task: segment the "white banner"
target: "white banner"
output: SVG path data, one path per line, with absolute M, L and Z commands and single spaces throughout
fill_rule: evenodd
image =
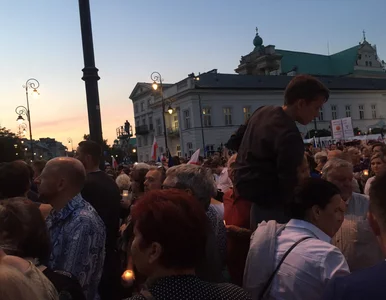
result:
M 353 137 L 354 137 L 354 133 L 352 123 L 351 117 L 347 117 L 347 118 L 332 120 L 331 123 L 332 134 L 334 138 L 339 140 L 342 139 L 347 139 Z
M 343 133 L 345 139 L 349 138 L 354 137 L 354 133 L 352 123 L 352 121 L 351 117 L 347 117 L 342 119 Z
M 342 119 L 335 119 L 337 120 L 332 120 L 331 123 L 332 135 L 334 139 L 339 139 L 337 140 L 344 139 L 343 127 L 342 123 Z
M 328 136 L 330 137 L 318 137 L 314 138 L 306 139 L 303 140 L 305 144 L 311 143 L 321 148 L 326 148 L 330 146 L 328 145 L 336 144 L 339 140 L 332 138 L 334 137 Z M 350 138 L 344 139 L 347 141 L 351 141 L 358 140 L 366 142 L 368 140 L 376 140 L 379 142 L 384 142 L 382 138 L 381 134 L 372 134 L 370 135 L 365 135 L 355 136 Z

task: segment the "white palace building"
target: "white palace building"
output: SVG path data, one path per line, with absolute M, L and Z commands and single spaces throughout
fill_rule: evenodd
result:
M 354 126 L 365 132 L 370 128 L 385 127 L 386 109 L 386 75 L 383 61 L 378 58 L 375 45 L 368 44 L 364 35 L 363 41 L 356 46 L 329 56 L 275 49 L 272 45 L 264 46 L 261 37 L 256 33 L 253 43 L 255 47 L 252 52 L 241 58 L 235 74 L 222 74 L 214 70 L 196 76 L 192 74 L 174 84 L 163 83 L 163 95 L 165 111 L 163 111 L 161 92 L 153 90 L 152 83 L 137 83 L 130 96 L 134 106 L 138 161 L 149 161 L 152 143 L 155 136 L 161 153 L 165 152 L 163 113 L 165 118 L 168 148 L 172 155 L 183 157 L 190 157 L 196 149 L 201 148 L 202 154 L 217 150 L 220 145 L 226 143 L 231 135 L 258 108 L 265 105 L 282 105 L 284 88 L 295 74 L 310 74 L 319 78 L 331 91 L 330 99 L 324 106 L 317 121 L 317 129 L 329 129 L 331 120 L 351 116 Z M 306 127 L 298 127 L 303 134 L 314 128 L 314 122 Z M 166 109 L 171 108 L 170 113 Z

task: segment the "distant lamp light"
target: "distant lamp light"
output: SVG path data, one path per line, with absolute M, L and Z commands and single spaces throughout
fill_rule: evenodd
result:
M 40 155 L 40 159 L 41 158 L 44 156 Z
M 36 153 L 33 154 L 36 155 Z
M 38 89 L 33 89 L 33 90 L 32 94 L 34 98 L 36 98 L 41 94 L 36 90 Z
M 20 115 L 19 115 L 16 121 L 20 124 L 24 121 L 24 118 Z
M 118 155 L 114 156 L 117 157 L 118 157 Z
M 18 154 L 19 153 L 16 153 L 16 157 Z
M 27 151 L 29 149 L 26 148 L 23 150 Z
M 198 81 L 201 79 L 197 76 L 196 78 L 195 76 L 195 80 Z
M 152 88 L 155 90 L 159 89 L 158 88 L 158 84 L 154 81 L 152 85 Z
M 14 147 L 17 148 L 17 144 L 14 144 Z
M 173 109 L 169 104 L 168 113 L 171 115 L 173 113 Z
M 24 142 L 25 141 L 21 141 L 22 145 Z
M 136 149 L 133 149 L 132 152 L 135 153 L 136 153 Z

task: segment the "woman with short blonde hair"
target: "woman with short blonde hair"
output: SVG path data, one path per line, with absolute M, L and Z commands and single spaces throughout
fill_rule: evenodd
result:
M 364 194 L 367 195 L 369 195 L 369 191 L 372 183 L 377 175 L 382 171 L 385 169 L 386 161 L 386 159 L 382 152 L 377 152 L 379 153 L 375 153 L 371 158 L 370 163 L 371 169 L 374 175 L 374 176 L 368 179 L 365 186 L 364 190 Z
M 38 296 L 39 294 L 31 284 L 25 275 L 17 269 L 0 263 L 0 299 L 3 300 L 41 300 Z

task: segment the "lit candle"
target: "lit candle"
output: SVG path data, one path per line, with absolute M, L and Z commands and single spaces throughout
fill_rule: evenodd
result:
M 363 173 L 366 177 L 367 176 L 369 175 L 369 171 L 367 169 L 363 171 Z
M 129 192 L 128 190 L 123 190 L 122 195 L 122 196 L 124 200 L 128 200 Z
M 131 286 L 133 284 L 134 278 L 134 274 L 132 270 L 127 270 L 123 273 L 122 277 L 121 277 L 124 282 L 126 286 Z

